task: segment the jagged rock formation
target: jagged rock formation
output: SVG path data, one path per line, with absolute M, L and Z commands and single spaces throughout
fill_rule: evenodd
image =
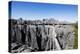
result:
M 72 30 L 72 25 L 61 25 L 47 24 L 48 25 L 44 24 L 32 24 L 32 21 L 30 24 L 26 24 L 30 22 L 26 22 L 26 21 L 22 23 L 20 23 L 16 20 L 11 20 L 9 21 L 10 25 L 9 23 L 10 26 L 9 31 L 9 35 L 10 39 L 9 37 L 9 42 L 10 46 L 9 44 L 10 50 L 9 48 L 10 52 L 16 53 L 17 52 L 29 52 L 34 51 L 32 52 L 36 51 L 40 51 L 55 50 L 70 49 L 73 49 L 74 41 L 74 34 Z

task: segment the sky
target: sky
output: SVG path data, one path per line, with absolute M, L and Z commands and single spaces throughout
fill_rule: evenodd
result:
M 25 20 L 37 20 L 48 19 L 53 18 L 60 21 L 65 21 L 74 22 L 78 20 L 78 6 L 76 5 L 62 4 L 56 4 L 52 3 L 54 4 L 48 3 L 38 3 L 28 2 L 24 2 L 12 1 L 11 4 L 11 18 L 17 19 L 21 18 Z

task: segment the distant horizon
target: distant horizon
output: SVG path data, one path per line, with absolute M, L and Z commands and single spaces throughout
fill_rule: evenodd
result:
M 41 19 L 30 20 L 32 19 L 27 20 L 22 18 L 22 20 L 31 21 L 37 21 L 38 20 L 43 21 L 43 19 L 44 19 L 48 20 L 53 19 L 59 22 L 63 22 L 74 23 L 78 22 L 78 20 L 74 22 L 69 21 L 65 20 L 61 20 L 63 21 L 57 19 L 51 18 L 48 19 L 44 18 L 40 20 Z M 10 18 L 12 19 L 19 20 L 21 18 Z
M 76 5 L 69 5 L 65 4 L 67 5 L 63 4 L 54 4 L 46 3 L 42 3 L 28 2 L 24 2 L 12 1 L 11 4 L 11 18 L 13 19 L 17 19 L 22 18 L 24 20 L 38 20 L 47 19 L 54 18 L 55 20 L 64 21 L 74 22 L 78 21 L 78 6 Z

